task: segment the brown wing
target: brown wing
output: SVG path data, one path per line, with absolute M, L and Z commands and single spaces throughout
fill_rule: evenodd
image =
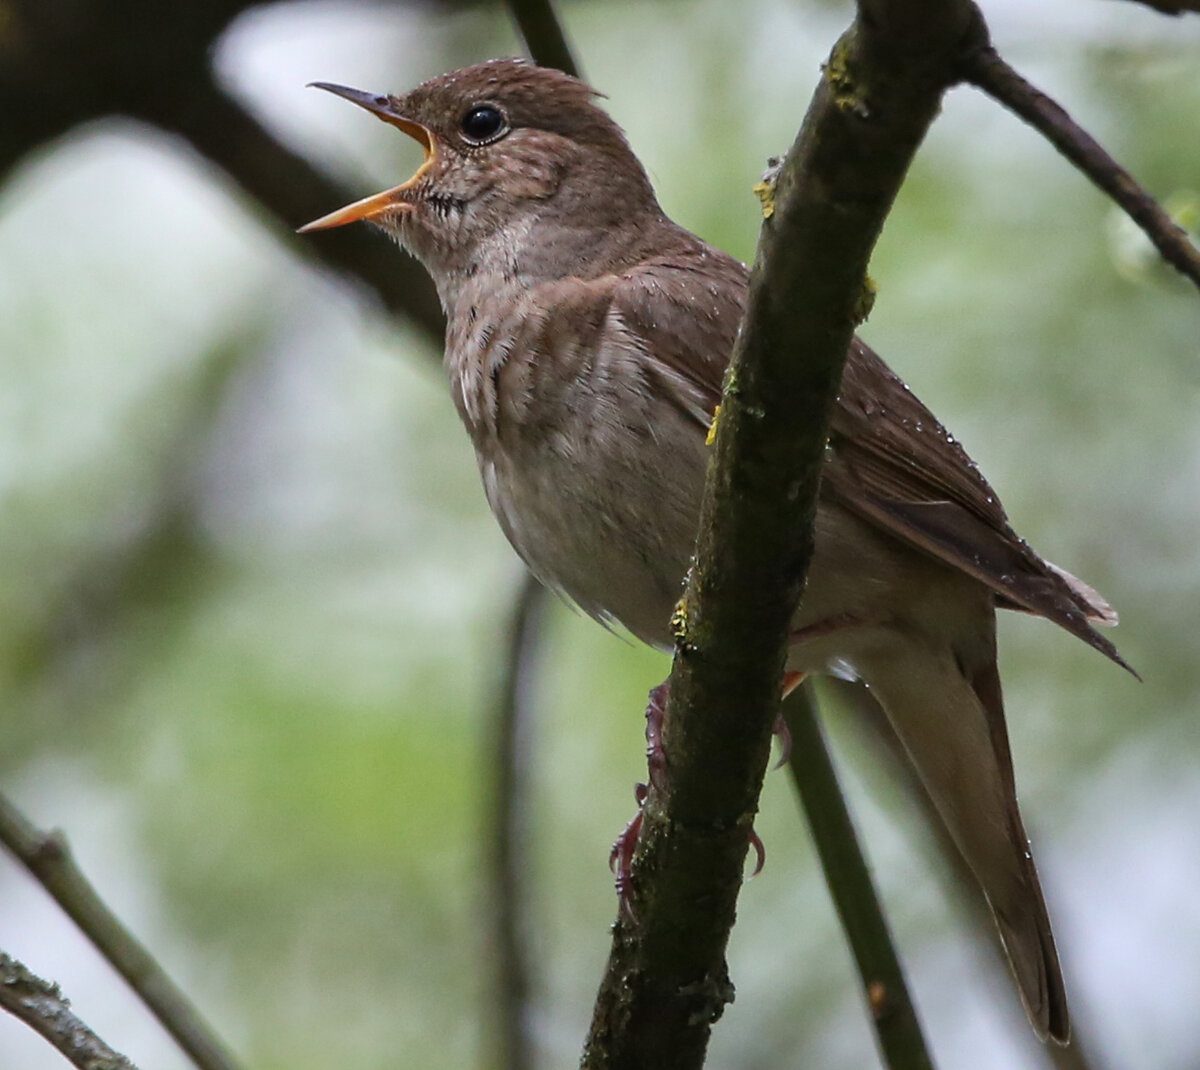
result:
M 873 351 L 856 338 L 851 346 L 831 427 L 832 457 L 824 471 L 822 493 L 910 545 L 972 575 L 994 591 L 998 605 L 1046 616 L 1133 673 L 1112 644 L 1089 623 L 1115 623 L 1115 613 L 1090 587 L 1042 559 L 1014 531 L 997 496 L 963 448 Z M 688 390 L 663 389 L 705 425 L 720 395 L 720 382 L 745 301 L 746 267 L 681 230 L 678 247 L 627 272 L 614 301 L 623 318 L 659 358 L 658 375 L 684 380 Z M 670 308 L 688 295 L 687 308 Z M 681 286 L 681 275 L 691 276 L 691 285 Z
M 1111 608 L 1086 585 L 1041 559 L 1014 531 L 998 498 L 967 453 L 898 377 L 861 341 L 855 338 L 848 356 L 842 387 L 832 419 L 830 442 L 833 455 L 825 470 L 824 491 L 855 512 L 909 543 L 979 579 L 994 591 L 999 605 L 1026 610 L 1049 618 L 1132 672 L 1110 641 L 1096 631 L 1089 622 L 1112 623 L 1116 620 Z

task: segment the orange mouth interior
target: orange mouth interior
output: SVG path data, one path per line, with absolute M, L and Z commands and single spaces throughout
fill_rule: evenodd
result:
M 372 220 L 386 213 L 412 210 L 412 204 L 406 195 L 425 175 L 438 159 L 431 130 L 421 124 L 392 112 L 388 106 L 386 97 L 373 97 L 360 91 L 322 83 L 313 83 L 318 87 L 333 92 L 370 111 L 382 120 L 398 128 L 418 142 L 424 150 L 425 158 L 418 170 L 403 184 L 362 199 L 319 218 L 299 228 L 298 233 L 306 233 L 338 227 L 362 220 Z

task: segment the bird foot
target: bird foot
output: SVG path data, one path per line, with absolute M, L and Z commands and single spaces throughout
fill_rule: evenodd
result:
M 638 809 L 617 838 L 610 851 L 609 865 L 613 875 L 621 913 L 631 920 L 635 917 L 632 881 L 632 864 L 644 818 L 644 806 L 649 790 L 648 784 L 639 783 L 634 786 Z M 649 780 L 657 790 L 663 787 L 662 780 L 667 764 L 662 742 L 662 733 L 669 688 L 669 679 L 649 691 L 646 713 L 646 750 Z M 780 757 L 774 768 L 779 768 L 786 764 L 790 756 L 792 741 L 786 722 L 780 714 L 771 729 L 780 742 Z M 757 876 L 764 868 L 766 853 L 763 842 L 751 826 L 748 845 L 755 851 L 756 861 L 750 878 Z M 787 672 L 784 679 L 783 692 L 784 698 L 805 678 L 803 673 Z
M 647 784 L 637 783 L 634 788 L 638 810 L 616 839 L 610 852 L 609 865 L 614 875 L 614 884 L 618 896 L 620 913 L 633 921 L 635 915 L 633 901 L 634 895 L 631 880 L 632 862 L 643 822 L 645 801 L 648 794 Z
M 617 838 L 610 852 L 609 865 L 613 873 L 621 914 L 632 920 L 634 916 L 633 900 L 634 896 L 631 880 L 632 862 L 643 822 L 644 806 L 650 788 L 647 784 L 639 783 L 634 786 L 638 809 Z M 646 722 L 646 752 L 649 782 L 660 790 L 663 786 L 663 778 L 666 768 L 666 759 L 662 741 L 662 733 L 669 688 L 669 679 L 650 690 L 645 714 Z

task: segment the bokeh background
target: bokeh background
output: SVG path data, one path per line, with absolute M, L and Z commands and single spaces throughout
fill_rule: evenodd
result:
M 491 954 L 484 932 L 485 743 L 518 565 L 487 512 L 472 458 L 425 335 L 388 317 L 360 287 L 315 266 L 304 247 L 179 139 L 125 119 L 80 127 L 20 161 L 0 190 L 0 786 L 40 825 L 62 827 L 94 882 L 253 1068 L 488 1067 Z M 864 333 L 974 453 L 1030 542 L 1101 589 L 1123 614 L 1116 638 L 1143 685 L 1044 622 L 1004 615 L 1001 660 L 1022 801 L 1041 865 L 1079 1026 L 1097 1068 L 1200 1066 L 1200 754 L 1200 538 L 1200 339 L 1197 294 L 1156 262 L 1104 199 L 1019 122 L 973 91 L 952 92 L 900 198 L 871 267 L 881 293 Z M 585 69 L 648 167 L 669 213 L 743 259 L 752 256 L 760 216 L 751 188 L 768 157 L 789 145 L 829 47 L 851 16 L 848 3 L 591 2 L 561 8 Z M 536 956 L 535 1022 L 542 1066 L 576 1064 L 616 907 L 605 860 L 644 770 L 641 705 L 669 664 L 556 602 L 547 611 L 525 770 L 532 809 L 527 901 Z M 369 116 L 302 86 L 315 78 L 398 92 L 440 71 L 521 49 L 501 8 L 313 1 L 252 8 L 222 36 L 214 60 L 221 82 L 290 145 L 364 194 L 405 179 L 420 150 Z M 1135 4 L 1066 0 L 992 0 L 984 5 L 1002 54 L 1059 99 L 1155 193 L 1185 215 L 1200 209 L 1200 19 L 1169 20 Z M 875 1060 L 848 957 L 785 774 L 769 776 L 759 821 L 769 865 L 745 890 L 729 956 L 738 997 L 713 1035 L 711 1066 L 866 1068 Z M 826 717 L 939 1065 L 984 1070 L 1044 1066 L 1006 981 L 947 886 L 915 810 L 833 703 Z M 62 984 L 83 1019 L 142 1066 L 176 1070 L 186 1061 L 23 869 L 0 856 L 0 947 Z M 39 1070 L 64 1064 L 16 1020 L 0 1016 L 0 1067 Z

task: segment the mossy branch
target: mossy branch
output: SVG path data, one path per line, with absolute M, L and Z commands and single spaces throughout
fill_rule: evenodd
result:
M 964 0 L 860 0 L 857 20 L 834 48 L 799 135 L 778 172 L 751 279 L 748 307 L 727 378 L 708 476 L 695 558 L 676 623 L 677 642 L 662 740 L 667 768 L 662 789 L 651 788 L 633 872 L 637 912 L 619 918 L 582 1065 L 589 1068 L 693 1068 L 702 1066 L 710 1029 L 733 994 L 724 959 L 779 700 L 789 630 L 812 554 L 816 502 L 829 421 L 851 336 L 864 306 L 868 259 L 901 183 L 964 53 L 979 48 L 986 35 L 976 7 Z

